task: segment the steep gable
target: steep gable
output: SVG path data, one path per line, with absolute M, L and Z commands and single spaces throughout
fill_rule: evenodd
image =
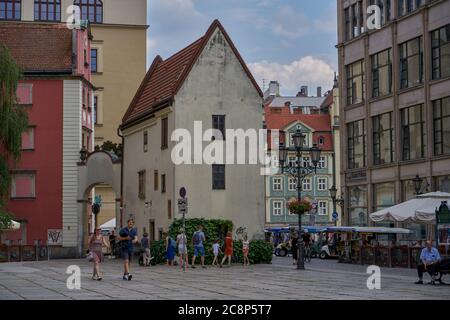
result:
M 215 20 L 211 25 L 205 35 L 188 46 L 164 61 L 160 56 L 156 57 L 123 118 L 122 127 L 125 127 L 153 113 L 160 107 L 170 103 L 181 87 L 207 44 L 217 28 L 221 31 L 227 41 L 241 64 L 244 70 L 260 96 L 264 96 L 262 92 L 230 38 L 219 21 Z

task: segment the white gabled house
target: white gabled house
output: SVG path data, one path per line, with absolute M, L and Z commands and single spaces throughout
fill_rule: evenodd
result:
M 167 230 L 175 218 L 179 218 L 177 203 L 180 187 L 186 187 L 188 202 L 188 217 L 220 218 L 232 220 L 235 227 L 246 227 L 250 238 L 262 238 L 264 234 L 265 211 L 264 192 L 264 178 L 261 174 L 259 164 L 233 165 L 189 164 L 175 165 L 171 157 L 173 147 L 178 143 L 170 140 L 174 129 L 186 129 L 194 142 L 194 122 L 201 120 L 203 131 L 213 128 L 223 131 L 227 129 L 262 129 L 262 92 L 222 25 L 216 19 L 204 36 L 166 60 L 156 57 L 123 118 L 123 122 L 120 128 L 124 141 L 123 196 L 124 202 L 121 223 L 125 224 L 128 217 L 134 217 L 140 233 L 147 230 L 151 238 L 159 239 L 163 230 Z M 192 161 L 203 151 L 192 147 Z M 203 142 L 204 149 L 211 142 Z

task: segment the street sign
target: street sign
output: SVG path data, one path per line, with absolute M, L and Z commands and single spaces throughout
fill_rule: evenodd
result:
M 338 213 L 337 212 L 333 212 L 332 216 L 333 220 L 333 221 L 337 221 L 339 217 Z
M 178 208 L 179 214 L 187 214 L 188 210 L 188 202 L 187 198 L 179 198 L 178 201 Z
M 187 192 L 185 187 L 181 187 L 183 188 L 180 188 L 179 194 L 181 198 L 185 198 L 186 196 L 186 194 Z

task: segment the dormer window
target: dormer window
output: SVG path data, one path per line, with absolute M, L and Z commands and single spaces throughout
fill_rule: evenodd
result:
M 319 137 L 318 142 L 319 145 L 323 145 L 325 141 L 325 138 L 323 137 Z

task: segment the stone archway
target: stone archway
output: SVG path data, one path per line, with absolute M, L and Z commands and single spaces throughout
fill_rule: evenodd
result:
M 121 159 L 118 159 L 116 156 L 104 151 L 97 151 L 90 154 L 85 162 L 79 164 L 78 169 L 78 219 L 78 252 L 81 257 L 86 245 L 85 240 L 87 237 L 86 231 L 87 233 L 88 201 L 90 192 L 96 185 L 107 185 L 111 187 L 115 195 L 115 215 L 117 224 L 120 224 L 120 212 L 121 198 L 120 194 L 121 186 Z

